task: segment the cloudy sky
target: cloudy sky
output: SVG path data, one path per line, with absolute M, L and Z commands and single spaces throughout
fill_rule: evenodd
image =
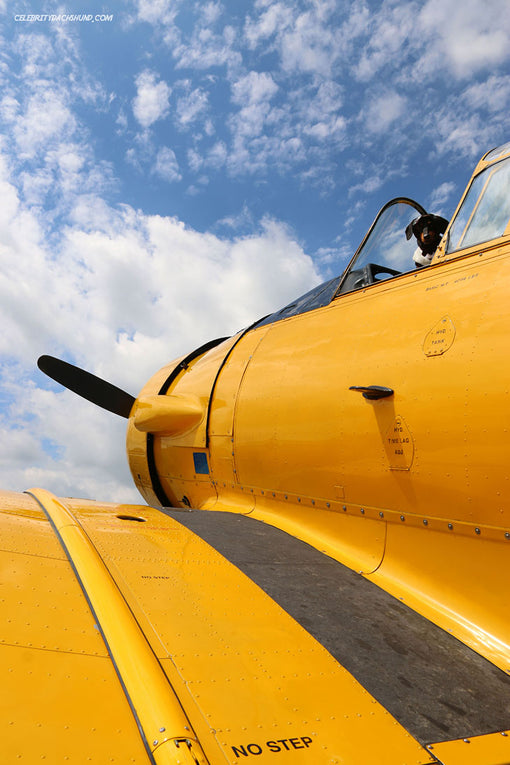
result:
M 0 458 L 0 487 L 19 490 L 41 485 L 59 494 L 137 502 L 123 455 L 125 422 L 64 391 L 37 371 L 36 360 L 43 352 L 58 356 L 100 375 L 135 395 L 149 376 L 167 362 L 215 337 L 234 332 L 342 270 L 381 206 L 393 196 L 411 196 L 432 212 L 450 216 L 479 156 L 510 138 L 510 17 L 507 0 L 149 0 L 48 3 L 31 2 L 0 0 Z

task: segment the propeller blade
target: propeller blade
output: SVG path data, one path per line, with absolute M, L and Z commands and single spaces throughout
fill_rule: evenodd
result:
M 63 386 L 98 406 L 127 419 L 135 401 L 134 397 L 106 381 L 78 367 L 51 356 L 43 355 L 38 359 L 37 364 L 42 372 Z

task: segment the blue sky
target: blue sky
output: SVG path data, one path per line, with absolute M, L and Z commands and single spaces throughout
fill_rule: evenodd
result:
M 125 465 L 122 422 L 59 389 L 35 371 L 35 359 L 44 353 L 62 356 L 136 394 L 147 378 L 167 361 L 218 335 L 232 333 L 342 270 L 381 206 L 393 196 L 411 196 L 432 212 L 450 217 L 479 156 L 510 138 L 510 17 L 506 0 L 431 0 L 421 1 L 258 0 L 244 1 L 136 0 L 114 5 L 92 2 L 49 3 L 42 18 L 36 3 L 0 1 L 0 307 L 3 331 L 0 343 L 0 432 L 10 448 L 0 459 L 0 482 L 5 488 L 24 489 L 39 484 L 56 492 L 136 500 Z

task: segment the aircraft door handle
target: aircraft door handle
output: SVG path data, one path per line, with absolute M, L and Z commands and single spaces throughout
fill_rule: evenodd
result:
M 370 386 L 350 386 L 349 390 L 357 391 L 362 393 L 364 398 L 371 400 L 375 400 L 388 397 L 394 395 L 394 390 L 390 388 L 382 386 L 372 385 Z

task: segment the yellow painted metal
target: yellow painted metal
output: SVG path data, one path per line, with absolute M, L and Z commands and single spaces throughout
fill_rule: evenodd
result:
M 508 469 L 501 452 L 510 453 L 510 436 L 492 402 L 504 402 L 508 397 L 506 382 L 508 309 L 505 294 L 510 272 L 508 257 L 449 264 L 367 289 L 365 293 L 341 296 L 330 306 L 274 324 L 262 341 L 243 378 L 235 409 L 234 450 L 238 485 L 329 500 L 336 500 L 336 487 L 342 486 L 347 502 L 470 522 L 481 507 L 485 524 L 501 526 L 510 521 L 506 496 Z M 449 312 L 453 315 L 457 333 L 451 348 L 440 356 L 426 356 L 422 346 L 432 327 Z M 390 430 L 401 419 L 413 446 L 413 456 L 400 466 L 390 459 L 387 447 Z M 368 384 L 386 385 L 395 390 L 393 397 L 370 402 L 348 388 Z M 498 370 L 487 389 L 487 367 L 497 359 Z M 413 321 L 405 318 L 412 303 Z
M 510 433 L 501 412 L 509 398 L 510 361 L 507 351 L 510 320 L 507 286 L 510 281 L 509 249 L 489 247 L 486 251 L 407 274 L 356 293 L 342 295 L 328 306 L 251 331 L 239 340 L 217 378 L 211 401 L 209 443 L 206 449 L 212 474 L 195 476 L 191 450 L 163 438 L 156 452 L 158 472 L 168 494 L 203 508 L 249 512 L 302 538 L 355 569 L 367 573 L 377 570 L 374 580 L 389 591 L 402 597 L 402 582 L 407 582 L 406 601 L 501 667 L 510 670 L 510 638 L 505 598 L 498 584 L 510 564 L 510 532 L 509 473 Z M 387 385 L 396 392 L 389 398 L 369 402 L 349 387 L 369 384 Z M 207 374 L 208 357 L 201 358 L 201 380 L 212 380 L 218 369 L 216 356 Z M 435 525 L 449 534 L 430 535 Z
M 137 399 L 132 413 L 135 428 L 145 433 L 156 433 L 160 435 L 181 435 L 199 425 L 206 413 L 197 396 L 161 395 L 153 395 L 151 396 L 142 396 Z
M 137 429 L 134 424 L 134 420 L 132 416 L 128 423 L 126 443 L 129 465 L 134 482 L 141 494 L 148 503 L 158 504 L 158 498 L 153 486 L 151 471 L 147 459 L 147 434 Z M 183 356 L 160 369 L 146 384 L 140 392 L 139 397 L 157 395 L 170 375 L 182 361 Z
M 433 761 L 431 756 L 300 626 L 248 578 L 204 542 L 175 521 L 150 508 L 138 508 L 135 515 L 146 522 L 122 520 L 128 511 L 124 508 L 99 508 L 75 499 L 67 502 L 107 565 L 174 687 L 210 762 L 237 762 L 256 755 L 258 763 L 274 763 L 277 753 L 294 763 L 306 762 L 353 765 L 363 762 L 425 764 Z
M 2 721 L 2 761 L 6 763 L 24 762 L 29 763 L 106 763 L 111 762 L 147 765 L 149 759 L 110 659 L 61 650 L 39 650 L 35 648 L 1 644 L 0 649 L 0 667 L 2 678 L 2 690 L 0 696 L 0 714 Z
M 132 714 L 92 615 L 69 563 L 44 513 L 30 496 L 3 491 L 0 495 L 0 674 L 3 682 L 0 697 L 0 717 L 2 721 L 1 761 L 7 763 L 21 762 L 78 763 L 115 761 L 125 763 L 148 763 L 148 757 Z
M 137 488 L 148 503 L 158 504 L 158 497 L 153 485 L 153 472 L 157 470 L 161 484 L 171 505 L 179 505 L 184 496 L 193 495 L 197 502 L 204 502 L 211 499 L 211 489 L 204 489 L 204 482 L 211 483 L 207 477 L 195 475 L 193 459 L 189 447 L 204 451 L 207 444 L 207 418 L 197 416 L 194 425 L 186 418 L 187 427 L 183 431 L 182 409 L 171 414 L 163 402 L 158 401 L 157 410 L 144 405 L 150 403 L 152 407 L 163 385 L 172 373 L 177 373 L 165 397 L 172 401 L 172 396 L 180 397 L 181 401 L 193 402 L 193 409 L 197 415 L 199 410 L 206 413 L 211 388 L 222 363 L 239 336 L 228 339 L 184 366 L 180 366 L 184 357 L 162 368 L 144 387 L 140 393 L 137 401 L 142 403 L 140 408 L 135 404 L 128 425 L 126 445 L 131 472 Z M 154 464 L 150 466 L 148 458 L 147 433 L 138 428 L 144 418 L 144 408 L 148 414 L 149 432 L 155 432 L 151 447 Z M 180 426 L 172 435 L 165 435 L 172 426 L 172 420 Z M 151 423 L 152 414 L 156 415 Z
M 510 761 L 510 731 L 502 731 L 487 735 L 434 744 L 427 747 L 442 765 L 507 765 Z
M 47 522 L 46 517 L 34 500 L 26 494 L 21 494 L 16 492 L 0 491 L 0 510 L 2 514 L 2 528 L 0 538 L 0 550 L 12 554 L 19 553 L 27 555 L 33 555 L 35 549 L 39 558 L 46 558 L 65 561 L 66 557 L 51 528 Z
M 274 501 L 271 491 L 269 498 L 264 494 L 257 497 L 253 517 L 280 528 L 344 563 L 360 573 L 369 573 L 376 570 L 382 561 L 385 547 L 386 526 L 376 518 L 370 518 L 359 509 L 357 515 L 344 512 L 345 505 L 340 502 L 322 502 L 303 497 L 282 495 L 279 504 Z M 217 503 L 214 510 L 227 510 L 222 497 Z
M 207 410 L 211 389 L 217 374 L 226 356 L 239 337 L 238 335 L 226 340 L 203 355 L 196 358 L 181 373 L 172 384 L 167 393 L 182 396 L 190 395 L 198 398 L 204 409 Z M 171 440 L 171 446 L 191 446 L 197 448 L 205 448 L 207 441 L 207 422 L 204 418 L 194 430 L 185 434 L 174 436 Z
M 444 316 L 432 328 L 425 338 L 423 346 L 423 350 L 426 356 L 436 356 L 441 355 L 450 349 L 454 342 L 456 333 L 455 326 L 452 320 L 449 316 Z
M 248 506 L 244 497 L 239 499 L 237 481 L 234 463 L 233 440 L 231 435 L 216 435 L 209 438 L 209 450 L 211 475 L 213 479 L 218 475 L 221 488 L 222 502 L 223 505 L 230 505 L 231 503 L 243 513 L 251 511 L 254 507 L 254 501 Z M 204 502 L 199 506 L 204 508 Z
M 0 640 L 4 644 L 20 645 L 46 651 L 59 651 L 85 653 L 92 656 L 108 656 L 107 651 L 97 630 L 91 628 L 90 611 L 83 597 L 78 600 L 76 588 L 69 586 L 70 574 L 68 561 L 31 554 L 24 554 L 1 551 L 0 558 L 2 563 L 3 585 L 7 590 L 4 599 L 5 617 Z M 41 588 L 51 605 L 51 611 L 48 615 L 48 608 L 41 608 Z M 32 546 L 35 538 L 33 531 L 27 529 Z M 72 621 L 66 618 L 72 612 Z
M 233 346 L 223 366 L 211 396 L 210 408 L 209 437 L 232 436 L 233 426 L 233 415 L 241 381 L 252 358 L 258 346 L 269 329 L 269 325 L 257 330 L 257 332 L 251 332 L 242 337 L 242 341 Z
M 206 762 L 195 735 L 178 699 L 162 671 L 159 663 L 133 617 L 132 613 L 87 535 L 68 507 L 44 490 L 38 489 L 30 492 L 44 508 L 64 545 L 97 619 L 120 678 L 156 763 L 163 764 Z
M 169 437 L 155 438 L 154 447 L 155 461 L 158 467 L 158 477 L 165 493 L 174 506 L 188 505 L 200 508 L 204 502 L 216 499 L 216 493 L 209 474 L 196 474 L 195 469 L 194 454 L 203 453 L 208 457 L 209 453 L 208 449 L 190 448 L 182 446 L 173 446 Z
M 195 429 L 183 437 L 155 439 L 153 468 L 172 503 L 251 514 L 300 537 L 367 576 L 481 653 L 504 670 L 510 672 L 510 604 L 503 586 L 510 563 L 510 433 L 506 415 L 510 408 L 508 337 L 510 333 L 510 242 L 506 235 L 458 253 L 445 253 L 444 242 L 430 268 L 419 269 L 336 298 L 329 305 L 242 333 L 199 358 L 176 378 L 170 393 L 198 396 L 208 414 Z M 388 399 L 367 400 L 351 386 L 382 385 L 395 391 Z M 211 473 L 197 476 L 192 453 L 197 449 L 206 455 Z M 480 162 L 475 173 L 487 166 L 490 156 Z M 151 477 L 139 480 L 146 489 Z
M 510 542 L 500 530 L 483 528 L 478 534 L 473 526 L 461 528 L 458 524 L 450 531 L 445 523 L 430 520 L 424 528 L 423 519 L 407 515 L 404 520 L 388 523 L 386 551 L 382 566 L 369 578 L 423 614 L 433 622 L 453 633 L 465 643 L 510 675 L 510 598 L 506 587 L 502 585 L 508 575 Z

